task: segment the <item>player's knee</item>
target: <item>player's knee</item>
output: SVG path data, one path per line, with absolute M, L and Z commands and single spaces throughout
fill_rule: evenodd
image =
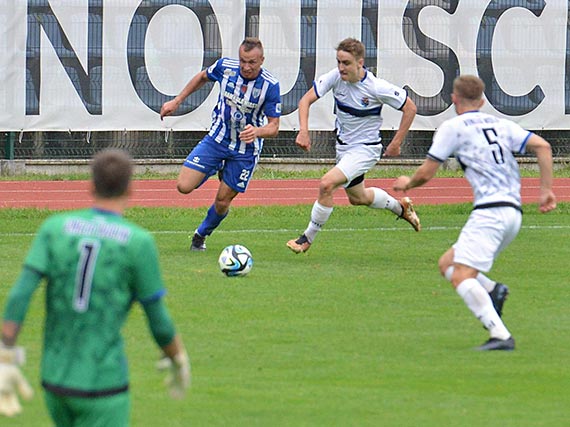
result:
M 180 181 L 178 181 L 177 184 L 177 191 L 183 194 L 188 194 L 192 192 L 194 188 Z
M 321 195 L 329 195 L 333 193 L 335 188 L 335 183 L 331 180 L 325 179 L 321 179 L 319 187 L 319 191 Z

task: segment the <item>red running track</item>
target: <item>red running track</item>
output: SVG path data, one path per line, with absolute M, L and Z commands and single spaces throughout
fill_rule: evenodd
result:
M 0 208 L 12 208 L 32 207 L 58 210 L 88 207 L 92 202 L 88 181 L 0 181 Z M 253 180 L 244 194 L 239 195 L 233 202 L 233 206 L 313 204 L 317 196 L 319 179 L 308 180 Z M 212 179 L 189 195 L 183 195 L 177 192 L 175 180 L 139 180 L 134 182 L 134 191 L 130 206 L 158 207 L 204 207 L 212 204 L 218 184 L 217 180 Z M 407 193 L 413 200 L 415 205 L 464 203 L 472 201 L 472 193 L 468 182 L 463 178 L 434 178 L 425 186 L 412 190 Z M 538 201 L 539 189 L 539 178 L 522 178 L 522 195 L 523 203 L 533 203 Z M 555 179 L 554 190 L 559 201 L 570 201 L 570 178 Z M 382 188 L 394 195 L 400 196 L 390 189 L 394 179 L 367 179 L 365 184 Z M 335 203 L 339 205 L 347 205 L 348 201 L 343 191 L 339 190 L 335 195 Z

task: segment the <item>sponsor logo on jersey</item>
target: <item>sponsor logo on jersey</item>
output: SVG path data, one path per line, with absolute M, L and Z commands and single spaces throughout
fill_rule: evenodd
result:
M 243 113 L 248 113 L 254 110 L 257 105 L 257 103 L 250 102 L 245 100 L 239 96 L 233 93 L 228 91 L 224 91 L 224 97 L 228 105 L 234 106 L 241 109 Z
M 239 182 L 237 185 L 237 187 L 241 188 L 245 188 L 245 184 L 243 182 Z

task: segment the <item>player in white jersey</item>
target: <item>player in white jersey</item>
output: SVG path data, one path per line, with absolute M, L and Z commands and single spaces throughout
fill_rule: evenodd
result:
M 262 43 L 256 38 L 248 37 L 241 44 L 239 50 L 239 59 L 221 58 L 207 69 L 203 70 L 193 77 L 178 96 L 164 104 L 161 109 L 161 119 L 173 113 L 188 96 L 210 81 L 217 81 L 220 85 L 220 92 L 217 104 L 214 109 L 212 124 L 208 133 L 202 140 L 188 155 L 181 169 L 177 184 L 178 191 L 187 195 L 200 186 L 211 176 L 220 171 L 220 183 L 215 200 L 209 209 L 205 218 L 195 232 L 192 239 L 191 250 L 202 251 L 206 250 L 205 240 L 219 225 L 227 215 L 233 199 L 240 193 L 245 192 L 259 159 L 265 137 L 274 137 L 278 134 L 281 109 L 280 87 L 278 81 L 266 70 L 261 67 L 264 60 Z
M 552 188 L 552 157 L 550 144 L 539 136 L 523 129 L 517 124 L 479 111 L 483 104 L 484 82 L 476 76 L 459 76 L 454 82 L 452 100 L 458 116 L 444 122 L 435 134 L 426 159 L 412 177 L 402 176 L 395 181 L 393 188 L 398 191 L 405 191 L 423 185 L 434 176 L 439 166 L 450 156 L 454 156 L 461 165 L 474 193 L 474 208 L 454 245 L 440 257 L 439 266 L 441 274 L 450 281 L 467 306 L 489 332 L 491 338 L 476 349 L 483 350 L 514 350 L 515 341 L 501 319 L 500 311 L 508 290 L 504 285 L 496 283 L 483 274 L 489 271 L 498 255 L 517 236 L 522 220 L 519 168 L 514 153 L 532 152 L 536 154 L 540 172 L 540 211 L 546 213 L 556 208 L 556 200 Z
M 335 102 L 336 126 L 336 165 L 321 178 L 318 197 L 312 208 L 311 219 L 306 230 L 299 238 L 288 241 L 287 246 L 295 253 L 306 252 L 310 247 L 316 235 L 328 220 L 333 210 L 333 194 L 339 188 L 343 186 L 351 205 L 363 205 L 377 209 L 388 209 L 400 218 L 409 222 L 416 231 L 420 231 L 420 222 L 410 199 L 406 197 L 399 201 L 380 188 L 365 188 L 364 176 L 382 157 L 383 148 L 380 135 L 382 120 L 381 111 L 384 103 L 402 112 L 399 128 L 384 152 L 385 156 L 396 156 L 400 154 L 400 146 L 411 125 L 416 113 L 416 106 L 408 96 L 405 90 L 375 76 L 364 67 L 365 46 L 357 39 L 349 38 L 340 42 L 336 49 L 337 67 L 319 78 L 313 83 L 313 87 L 303 96 L 299 103 L 299 117 L 300 129 L 295 143 L 305 151 L 309 151 L 311 145 L 308 127 L 310 105 L 332 90 Z

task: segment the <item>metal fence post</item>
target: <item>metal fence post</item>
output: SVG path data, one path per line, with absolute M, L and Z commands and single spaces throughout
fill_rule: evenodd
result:
M 5 144 L 5 159 L 8 160 L 14 160 L 14 146 L 15 136 L 14 132 L 9 132 Z

